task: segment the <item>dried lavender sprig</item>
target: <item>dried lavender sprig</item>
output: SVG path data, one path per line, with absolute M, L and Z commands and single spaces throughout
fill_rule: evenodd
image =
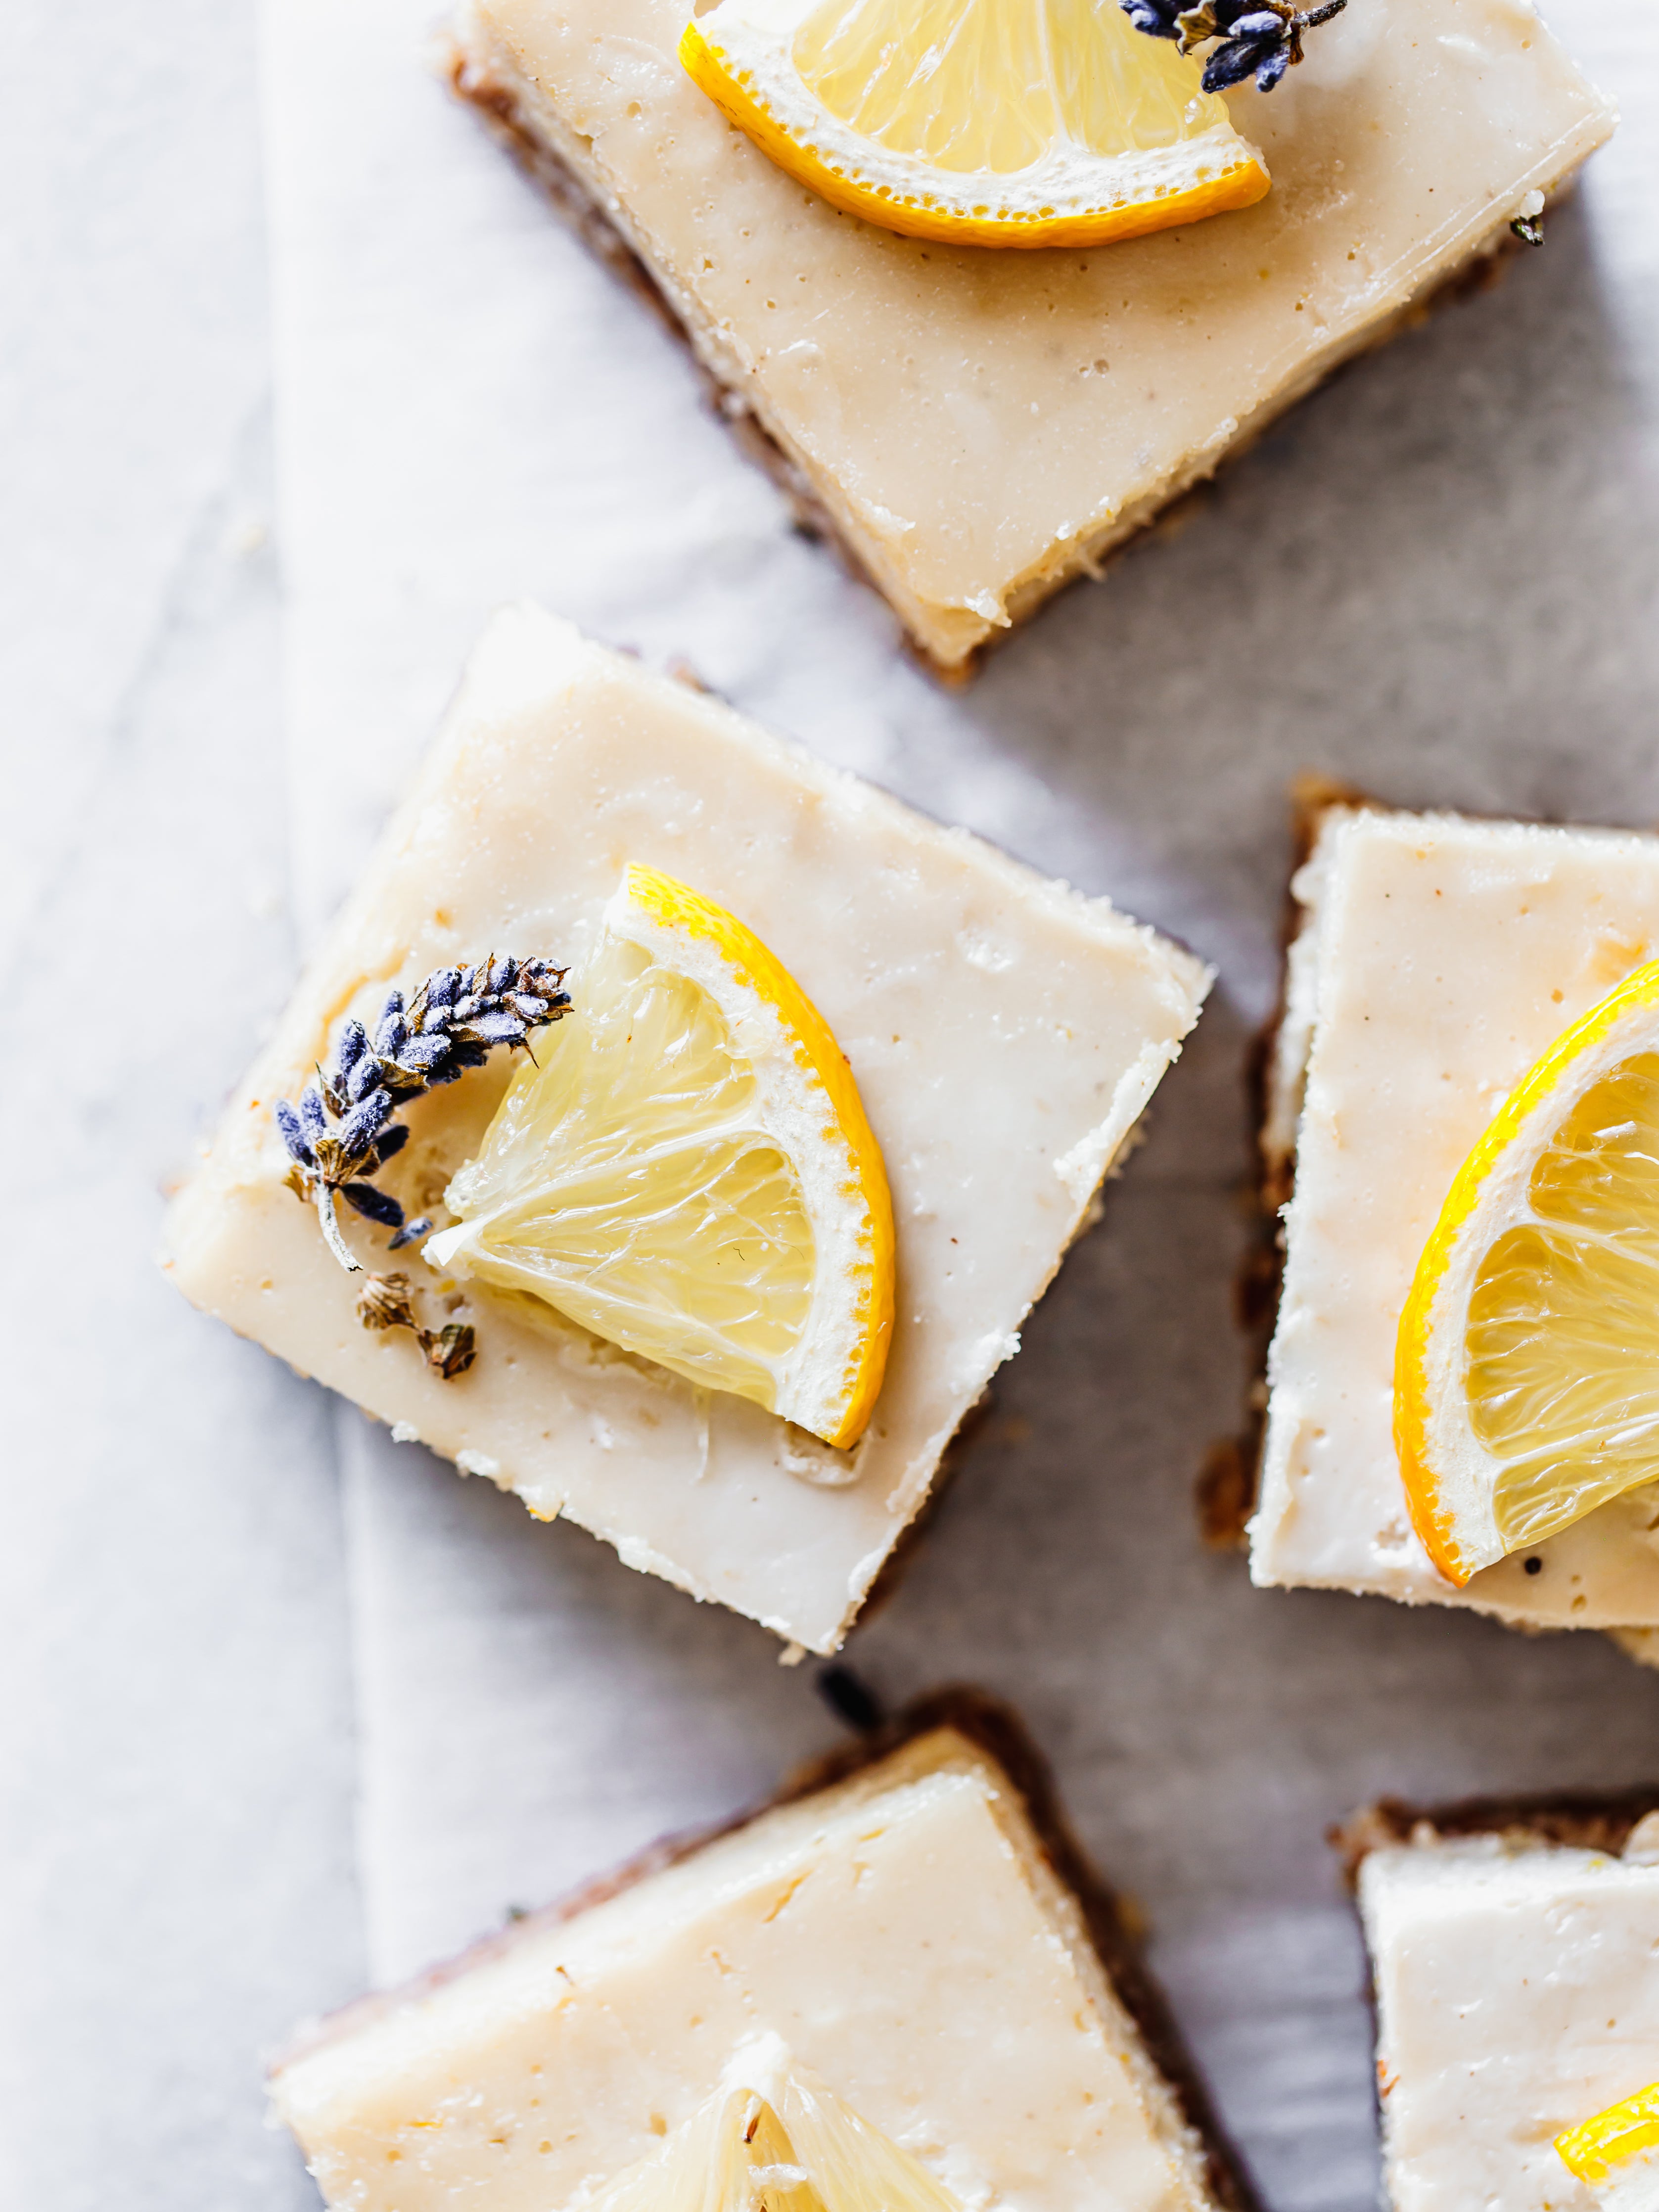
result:
M 1254 72 L 1258 90 L 1271 91 L 1289 68 L 1303 60 L 1303 34 L 1342 11 L 1347 0 L 1321 0 L 1321 3 L 1300 9 L 1291 0 L 1119 0 L 1134 27 L 1146 34 L 1176 40 L 1183 54 L 1215 40 L 1218 41 L 1206 58 L 1202 77 L 1202 90 L 1212 94 L 1239 82 Z
M 398 1273 L 388 1275 L 369 1274 L 357 1301 L 356 1312 L 362 1327 L 376 1332 L 402 1327 L 413 1332 L 428 1364 L 442 1380 L 453 1380 L 472 1366 L 477 1356 L 476 1334 L 471 1324 L 451 1322 L 434 1332 L 421 1323 L 408 1278 Z
M 395 1231 L 394 1249 L 430 1230 L 430 1221 L 406 1224 L 400 1203 L 369 1180 L 408 1141 L 408 1128 L 392 1118 L 409 1100 L 483 1063 L 489 1049 L 525 1047 L 531 1030 L 561 1018 L 572 1002 L 562 988 L 567 971 L 548 961 L 493 955 L 471 969 L 443 968 L 427 978 L 407 1004 L 401 990 L 390 993 L 372 1037 L 355 1018 L 345 1024 L 331 1068 L 319 1068 L 296 1103 L 277 1100 L 273 1114 L 290 1158 L 289 1182 L 301 1198 L 314 1206 L 329 1249 L 348 1272 L 361 1271 L 340 1231 L 337 1202 L 342 1198 L 364 1218 Z

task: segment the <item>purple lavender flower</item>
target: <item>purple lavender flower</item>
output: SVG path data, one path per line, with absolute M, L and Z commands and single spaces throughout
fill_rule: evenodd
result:
M 397 1232 L 393 1249 L 431 1231 L 428 1219 L 406 1224 L 400 1203 L 369 1180 L 407 1143 L 408 1127 L 392 1118 L 406 1102 L 484 1063 L 490 1048 L 524 1047 L 532 1029 L 559 1020 L 572 1003 L 562 988 L 566 970 L 546 960 L 492 955 L 470 969 L 441 969 L 428 978 L 408 1002 L 400 990 L 390 992 L 371 1039 L 362 1023 L 353 1019 L 344 1024 L 329 1073 L 307 1085 L 297 1103 L 276 1101 L 273 1115 L 291 1161 L 288 1181 L 299 1196 L 316 1207 L 325 1238 L 343 1267 L 360 1270 L 341 1233 L 336 1204 L 343 1197 L 361 1216 Z
M 1183 54 L 1217 40 L 1206 58 L 1202 77 L 1203 90 L 1213 94 L 1254 75 L 1259 91 L 1268 92 L 1303 56 L 1303 34 L 1341 11 L 1347 0 L 1321 0 L 1321 3 L 1298 10 L 1290 0 L 1118 0 L 1134 27 L 1148 35 L 1176 40 Z

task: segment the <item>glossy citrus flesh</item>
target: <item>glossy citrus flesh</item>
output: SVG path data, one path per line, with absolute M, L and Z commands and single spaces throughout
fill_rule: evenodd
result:
M 1570 2170 L 1580 2179 L 1592 2186 L 1611 2179 L 1620 2166 L 1659 2147 L 1659 2082 L 1656 2082 L 1555 2138 L 1555 2147 Z
M 842 210 L 908 235 L 985 246 L 1090 246 L 1110 242 L 1251 204 L 1270 187 L 1261 158 L 1234 131 L 1224 100 L 1201 91 L 1200 66 L 1170 42 L 1138 33 L 1114 0 L 727 0 L 686 27 L 679 58 L 697 84 L 778 166 Z
M 1612 1498 L 1659 1477 L 1659 962 L 1639 969 L 1561 1036 L 1510 1096 L 1457 1176 L 1421 1261 L 1400 1325 L 1395 1374 L 1395 1434 L 1413 1520 L 1437 1566 L 1456 1584 L 1498 1559 L 1541 1541 Z
M 803 2068 L 790 2066 L 775 2038 L 757 2039 L 763 2067 L 733 2071 L 758 2073 L 756 2087 L 729 2078 L 661 2147 L 618 2178 L 592 2203 L 591 2212 L 960 2212 L 954 2200 L 921 2165 Z
M 732 915 L 660 872 L 634 865 L 607 913 L 605 932 L 571 989 L 575 1006 L 536 1066 L 526 1060 L 507 1090 L 480 1151 L 452 1182 L 446 1201 L 460 1224 L 428 1243 L 428 1264 L 542 1300 L 595 1334 L 702 1385 L 738 1394 L 844 1448 L 864 1431 L 881 1383 L 893 1315 L 893 1224 L 884 1170 L 848 1064 L 824 1022 L 774 955 Z

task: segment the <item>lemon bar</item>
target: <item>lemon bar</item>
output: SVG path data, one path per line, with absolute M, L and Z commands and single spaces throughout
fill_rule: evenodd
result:
M 1239 132 L 1265 154 L 1273 187 L 1255 206 L 1158 235 L 1086 251 L 1008 252 L 903 239 L 836 210 L 773 165 L 692 83 L 675 57 L 690 0 L 465 0 L 457 27 L 456 83 L 505 127 L 556 191 L 577 198 L 632 250 L 721 391 L 725 411 L 759 425 L 782 458 L 788 476 L 889 600 L 922 653 L 949 671 L 1129 537 L 1346 357 L 1384 337 L 1560 186 L 1611 131 L 1613 113 L 1521 0 L 1365 0 L 1318 31 L 1304 64 L 1272 92 L 1228 94 Z
M 1018 2204 L 1023 2212 L 1203 2212 L 1231 2199 L 1230 2181 L 1159 2064 L 1171 2044 L 1105 1897 L 1079 1863 L 1010 1730 L 951 1700 L 951 1720 L 927 1727 L 841 1778 L 767 1811 L 584 1906 L 531 1919 L 410 1990 L 345 2013 L 275 2072 L 274 2104 L 299 2139 L 328 2205 L 362 2212 L 430 2212 L 465 2203 L 514 2212 L 572 2205 L 772 2205 L 765 2187 L 819 2186 L 791 2203 L 937 2212 Z M 766 2169 L 748 2189 L 705 2191 L 708 2130 L 726 2112 L 765 2149 Z M 846 2158 L 833 2188 L 799 2122 L 815 2104 Z
M 1507 1095 L 1559 1034 L 1659 949 L 1659 840 L 1650 836 L 1401 812 L 1334 803 L 1322 811 L 1310 854 L 1292 882 L 1297 914 L 1262 1135 L 1269 1188 L 1290 1191 L 1282 1210 L 1283 1280 L 1268 1367 L 1268 1400 L 1258 1502 L 1249 1531 L 1252 1578 L 1261 1585 L 1310 1585 L 1477 1607 L 1522 1626 L 1647 1629 L 1659 1624 L 1659 1485 L 1636 1489 L 1456 1589 L 1431 1565 L 1409 1518 L 1392 1431 L 1395 1332 L 1419 1260 L 1457 1170 Z
M 527 606 L 496 617 L 419 779 L 169 1217 L 164 1262 L 187 1297 L 412 1437 L 517 1493 L 538 1518 L 564 1514 L 613 1543 L 625 1561 L 737 1609 L 811 1650 L 834 1650 L 900 1534 L 925 1501 L 948 1441 L 1005 1358 L 1198 1012 L 1209 977 L 1197 959 L 1114 911 L 777 741 L 714 701 L 582 639 L 571 627 Z M 592 943 L 629 863 L 662 869 L 744 922 L 805 990 L 848 1060 L 891 1185 L 898 1291 L 884 1382 L 860 1443 L 838 1452 L 738 1395 L 707 1389 L 589 1334 L 545 1304 L 444 1277 L 359 1221 L 348 1232 L 370 1268 L 404 1266 L 431 1324 L 476 1329 L 477 1364 L 447 1380 L 424 1364 L 404 1331 L 359 1326 L 357 1290 L 291 1190 L 273 1104 L 295 1097 L 350 1013 L 372 1022 L 389 988 L 493 953 L 567 963 Z M 442 1228 L 445 1189 L 479 1146 L 509 1072 L 507 1054 L 412 1106 L 400 1183 Z
M 1592 2212 L 1592 2192 L 1564 2166 L 1554 2139 L 1659 2078 L 1659 1817 L 1653 1792 L 1628 1797 L 1480 1803 L 1428 1814 L 1385 1804 L 1351 1823 L 1347 1833 L 1376 1993 L 1377 2076 L 1388 2201 L 1396 2212 Z

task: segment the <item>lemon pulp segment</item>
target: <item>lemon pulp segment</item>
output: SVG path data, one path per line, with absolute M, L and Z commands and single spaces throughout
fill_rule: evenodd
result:
M 1655 2082 L 1555 2138 L 1555 2147 L 1566 2165 L 1577 2178 L 1591 2185 L 1607 2180 L 1618 2166 L 1659 2146 L 1659 2082 Z
M 479 1152 L 452 1181 L 446 1201 L 460 1224 L 428 1243 L 428 1262 L 545 1302 L 593 1333 L 702 1385 L 738 1394 L 843 1447 L 862 1433 L 880 1386 L 892 1318 L 893 1227 L 884 1170 L 849 1070 L 822 1018 L 776 960 L 735 917 L 658 872 L 630 866 L 593 954 L 571 987 L 576 1006 L 540 1066 L 526 1063 L 509 1086 Z
M 1578 1101 L 1534 1170 L 1529 1193 L 1534 1220 L 1504 1232 L 1480 1265 L 1468 1322 L 1468 1386 L 1476 1437 L 1507 1465 L 1493 1500 L 1499 1531 L 1512 1551 L 1562 1525 L 1564 1506 L 1577 1514 L 1659 1474 L 1659 1054 L 1649 1053 L 1623 1062 Z
M 1170 42 L 1138 33 L 1115 0 L 726 0 L 684 29 L 679 58 L 701 88 L 781 167 L 841 209 L 907 235 L 988 246 L 1092 245 L 1188 222 L 1260 198 L 1270 184 L 1259 156 L 1235 131 L 1224 99 L 1201 92 L 1200 65 Z
M 1638 970 L 1559 1038 L 1517 1087 L 1460 1171 L 1424 1255 L 1401 1322 L 1396 1370 L 1396 1437 L 1414 1520 L 1437 1565 L 1460 1585 L 1483 1565 L 1540 1541 L 1622 1492 L 1659 1478 L 1659 963 Z
M 1144 40 L 1112 0 L 1039 0 L 1039 4 L 1010 5 L 1007 0 L 963 0 L 963 4 L 895 7 L 819 0 L 795 33 L 791 52 L 800 77 L 831 115 L 877 143 L 955 173 L 986 171 L 1005 176 L 1034 166 L 1062 138 L 1101 156 L 1170 145 L 1194 134 L 1193 125 L 1224 120 L 1225 106 L 1216 95 L 1194 95 L 1198 73 L 1170 41 Z
M 662 2145 L 602 2191 L 591 2212 L 960 2212 L 954 2200 L 921 2165 L 803 2067 L 793 2063 L 778 2038 L 768 2034 L 738 2054 L 720 2087 Z

